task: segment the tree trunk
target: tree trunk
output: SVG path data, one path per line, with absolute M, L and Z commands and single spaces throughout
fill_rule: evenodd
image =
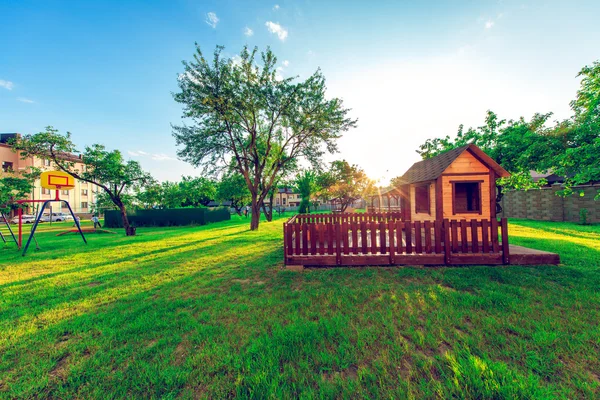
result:
M 263 210 L 265 214 L 266 218 L 268 222 L 271 222 L 273 217 L 273 208 L 274 194 L 275 193 L 271 192 L 270 199 L 270 204 L 268 208 L 266 206 L 263 199 L 262 206 Z
M 128 220 L 126 209 L 124 205 L 120 204 L 119 206 L 123 224 L 123 226 L 125 230 L 126 236 L 135 236 L 136 232 L 136 228 L 131 226 Z
M 258 201 L 257 196 L 258 195 L 253 195 L 252 197 L 251 210 L 251 222 L 250 229 L 253 230 L 257 230 L 259 226 L 260 215 L 261 211 L 261 206 Z

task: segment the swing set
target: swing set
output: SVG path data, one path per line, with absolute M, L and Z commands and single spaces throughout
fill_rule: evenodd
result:
M 41 174 L 40 179 L 41 186 L 47 189 L 56 191 L 55 198 L 48 200 L 18 200 L 17 204 L 34 203 L 42 203 L 41 210 L 37 213 L 35 221 L 32 226 L 30 234 L 24 248 L 23 247 L 23 222 L 22 220 L 23 214 L 22 206 L 17 209 L 18 221 L 18 233 L 16 238 L 6 219 L 4 219 L 13 238 L 19 249 L 23 249 L 22 255 L 24 257 L 32 240 L 37 241 L 34 236 L 44 211 L 49 204 L 56 202 L 61 203 L 65 203 L 72 217 L 84 243 L 87 244 L 87 241 L 81 228 L 80 223 L 74 213 L 68 201 L 59 199 L 60 190 L 64 190 L 68 191 L 74 189 L 75 185 L 75 178 L 66 172 L 58 171 L 46 171 Z M 50 212 L 50 221 L 53 215 Z M 2 237 L 5 243 L 7 241 Z

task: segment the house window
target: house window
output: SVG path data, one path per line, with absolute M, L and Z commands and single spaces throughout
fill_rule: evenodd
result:
M 481 202 L 481 181 L 471 181 L 469 182 L 452 182 L 453 186 L 453 214 L 466 213 L 482 213 Z
M 286 204 L 286 200 L 284 197 L 282 200 L 282 204 L 285 205 Z
M 83 189 L 82 188 L 81 193 L 83 196 L 87 196 L 88 194 L 88 189 Z
M 81 202 L 81 208 L 83 209 L 87 209 L 88 207 L 88 202 Z
M 69 194 L 69 190 L 62 190 L 62 194 L 64 195 L 68 195 Z
M 46 188 L 42 188 L 42 193 L 43 195 L 50 194 L 50 190 Z
M 430 214 L 430 194 L 429 185 L 415 186 L 415 212 L 418 213 Z
M 2 164 L 2 169 L 4 172 L 8 172 L 13 170 L 13 163 L 11 162 L 4 161 Z
M 44 166 L 48 166 L 47 167 L 51 166 L 51 161 L 48 159 L 44 159 Z

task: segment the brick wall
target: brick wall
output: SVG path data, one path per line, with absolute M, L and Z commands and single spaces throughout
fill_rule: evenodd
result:
M 580 210 L 584 208 L 588 210 L 587 221 L 590 223 L 600 223 L 600 200 L 595 202 L 594 198 L 600 189 L 600 185 L 575 186 L 574 189 L 576 193 L 568 197 L 557 196 L 556 192 L 562 189 L 560 185 L 554 185 L 551 187 L 526 191 L 507 191 L 504 195 L 501 202 L 503 210 L 500 216 L 510 218 L 524 218 L 536 220 L 555 221 L 566 221 L 579 222 L 580 214 Z M 578 194 L 582 189 L 585 194 L 583 197 Z

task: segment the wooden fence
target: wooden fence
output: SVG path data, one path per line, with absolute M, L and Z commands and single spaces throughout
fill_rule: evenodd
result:
M 402 221 L 398 213 L 370 213 L 372 214 L 320 215 L 299 215 L 291 218 L 284 226 L 285 265 L 450 265 L 473 264 L 509 264 L 508 235 L 506 219 L 448 221 Z

